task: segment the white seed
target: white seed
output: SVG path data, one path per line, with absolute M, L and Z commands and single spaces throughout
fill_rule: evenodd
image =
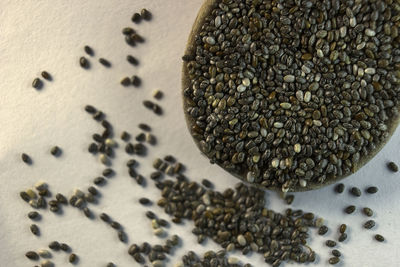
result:
M 55 265 L 49 260 L 45 260 L 41 262 L 41 267 L 52 267 Z
M 357 51 L 358 50 L 361 50 L 365 47 L 366 43 L 367 42 L 362 42 L 356 46 Z
M 374 75 L 376 72 L 375 68 L 366 68 L 364 72 L 367 74 L 372 75 Z
M 102 164 L 106 165 L 108 163 L 108 159 L 106 155 L 102 153 L 102 154 L 99 155 L 99 159 Z
M 311 71 L 311 69 L 305 65 L 303 65 L 301 69 L 302 69 L 302 70 L 305 74 L 309 74 Z
M 221 16 L 217 16 L 214 21 L 215 27 L 218 28 L 221 26 L 221 21 L 222 23 L 221 18 Z
M 160 237 L 164 236 L 166 232 L 161 228 L 157 228 L 159 229 L 154 229 L 154 231 L 153 231 L 156 236 Z
M 75 196 L 79 198 L 83 198 L 85 196 L 84 192 L 79 189 L 74 189 L 73 194 Z
M 343 38 L 346 36 L 347 32 L 347 27 L 346 26 L 342 26 L 339 31 L 340 33 L 340 37 Z
M 38 181 L 35 185 L 35 188 L 39 191 L 41 191 L 47 189 L 48 186 L 46 182 L 42 181 Z
M 304 102 L 308 103 L 309 101 L 310 103 L 311 97 L 311 92 L 307 91 L 304 96 Z
M 301 179 L 300 178 L 299 183 L 301 187 L 306 187 L 307 185 L 307 181 L 303 179 Z
M 212 37 L 210 36 L 205 39 L 206 43 L 208 43 L 210 45 L 214 45 L 215 43 L 215 39 Z
M 271 162 L 271 166 L 274 168 L 277 168 L 279 166 L 280 160 L 278 158 L 274 158 Z
M 38 208 L 38 204 L 36 200 L 31 200 L 28 202 L 31 207 L 34 208 Z
M 313 120 L 313 124 L 318 127 L 322 126 L 322 122 L 319 120 Z
M 287 76 L 283 76 L 285 77 L 283 78 L 285 82 L 286 82 L 290 83 L 295 81 L 295 76 L 293 75 L 285 75 Z
M 358 68 L 357 76 L 358 75 L 360 77 L 364 76 L 364 69 L 362 68 Z
M 294 145 L 294 150 L 296 153 L 300 153 L 301 151 L 301 144 L 297 143 Z
M 315 221 L 315 226 L 317 227 L 321 227 L 324 223 L 324 219 L 322 218 L 317 218 Z
M 260 131 L 261 136 L 266 137 L 267 135 L 267 130 L 265 128 L 261 128 Z
M 26 190 L 26 192 L 31 199 L 36 199 L 37 198 L 37 194 L 31 189 L 27 189 L 29 190 Z
M 240 234 L 239 236 L 238 234 L 237 240 L 239 244 L 239 245 L 244 246 L 245 246 L 247 242 L 246 241 L 245 237 L 244 236 Z
M 280 106 L 284 109 L 290 109 L 291 108 L 291 104 L 287 102 L 282 102 L 284 103 L 280 103 Z
M 303 91 L 299 90 L 296 92 L 296 97 L 299 101 L 303 101 L 304 95 Z
M 246 178 L 246 179 L 249 183 L 253 183 L 255 178 L 252 172 L 248 172 Z
M 283 127 L 283 123 L 279 122 L 276 122 L 272 125 L 276 128 L 278 128 L 278 129 Z
M 238 264 L 239 263 L 239 259 L 235 257 L 231 256 L 228 258 L 228 263 L 231 264 Z
M 43 258 L 50 258 L 51 256 L 51 254 L 48 250 L 44 249 L 40 249 L 38 252 L 39 256 Z
M 371 29 L 368 28 L 365 30 L 365 34 L 370 37 L 374 37 L 376 34 L 376 32 Z
M 157 221 L 158 220 L 153 219 L 151 222 L 153 230 L 154 229 L 159 229 L 160 227 Z
M 209 205 L 211 204 L 210 197 L 208 193 L 207 193 L 203 195 L 202 200 L 205 205 Z
M 234 243 L 229 243 L 229 244 L 226 249 L 228 252 L 232 251 L 236 248 L 235 247 Z
M 250 79 L 249 78 L 245 78 L 242 80 L 242 84 L 247 87 L 250 86 Z
M 241 84 L 237 87 L 237 91 L 240 92 L 244 92 L 246 90 L 246 86 L 245 86 L 242 84 Z
M 324 54 L 322 50 L 321 49 L 317 49 L 317 56 L 321 58 L 325 57 L 324 56 Z
M 183 262 L 179 262 L 175 264 L 174 267 L 184 267 L 184 266 Z
M 355 27 L 357 24 L 356 18 L 355 17 L 351 17 L 349 20 L 349 24 L 351 27 Z
M 164 265 L 163 261 L 159 260 L 154 260 L 156 261 L 152 261 L 151 263 L 153 267 L 160 267 L 164 266 Z
M 113 147 L 116 146 L 116 142 L 113 140 L 109 138 L 108 137 L 105 141 L 105 145 L 109 147 Z

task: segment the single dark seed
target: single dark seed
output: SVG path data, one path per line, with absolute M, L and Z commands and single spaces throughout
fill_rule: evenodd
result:
M 114 263 L 110 262 L 106 264 L 108 265 L 105 267 L 115 267 L 116 265 Z
M 145 179 L 142 175 L 138 175 L 135 179 L 136 179 L 137 184 L 142 185 L 144 185 L 145 181 Z
M 398 165 L 397 167 L 396 163 L 392 162 L 390 162 L 387 164 L 387 168 L 388 167 L 390 171 L 394 172 L 398 172 Z
M 104 213 L 101 213 L 100 215 L 100 219 L 105 222 L 108 223 L 112 222 L 111 221 L 111 219 L 108 214 Z
M 329 264 L 333 265 L 337 264 L 340 260 L 338 257 L 333 257 L 329 259 Z
M 93 143 L 91 143 L 88 148 L 88 151 L 93 154 L 96 154 L 98 152 L 98 148 L 97 144 Z
M 129 35 L 135 33 L 135 30 L 133 28 L 129 27 L 126 27 L 122 29 L 122 33 L 125 35 Z
M 357 208 L 353 205 L 349 205 L 351 206 L 346 207 L 344 211 L 348 214 L 352 214 L 355 210 Z
M 136 253 L 140 251 L 140 249 L 138 245 L 137 244 L 133 244 L 129 247 L 128 251 L 128 255 L 129 254 L 132 256 Z
M 103 137 L 99 134 L 96 133 L 92 135 L 93 140 L 99 143 L 102 143 L 104 141 Z
M 324 225 L 320 227 L 318 231 L 318 234 L 321 235 L 325 235 L 328 231 L 328 227 Z
M 131 77 L 131 79 L 132 85 L 136 87 L 140 86 L 141 84 L 141 80 L 138 76 L 134 75 Z
M 153 180 L 159 180 L 157 179 L 161 178 L 162 173 L 157 171 L 152 173 L 151 172 L 150 178 Z
M 39 259 L 39 255 L 37 253 L 33 251 L 28 251 L 28 253 L 27 251 L 25 255 L 28 259 L 33 260 L 37 260 Z
M 121 82 L 121 85 L 125 86 L 129 86 L 131 83 L 131 79 L 129 77 L 125 77 L 121 80 L 120 84 Z
M 138 23 L 142 20 L 140 19 L 142 19 L 140 14 L 138 13 L 134 13 L 131 19 L 133 21 L 131 22 Z
M 107 129 L 111 130 L 112 128 L 112 126 L 109 121 L 105 120 L 103 120 L 102 119 L 101 124 L 105 129 Z
M 29 165 L 32 164 L 32 160 L 26 153 L 22 153 L 21 156 L 22 161 L 27 164 Z
M 142 9 L 140 14 L 143 19 L 149 21 L 147 20 L 151 20 L 152 16 L 152 14 L 146 9 L 144 8 Z
M 52 155 L 57 157 L 58 156 L 61 154 L 61 149 L 57 146 L 55 146 L 51 148 L 50 152 Z
M 291 205 L 293 203 L 295 196 L 293 195 L 286 195 L 285 200 L 288 205 Z
M 107 60 L 103 58 L 99 58 L 99 63 L 108 68 L 111 67 L 111 63 Z
M 110 226 L 114 229 L 118 230 L 122 228 L 121 227 L 120 223 L 119 223 L 115 221 L 111 222 Z
M 139 199 L 139 203 L 143 205 L 151 205 L 152 203 L 150 199 L 143 197 Z
M 168 221 L 164 219 L 158 219 L 157 222 L 159 225 L 160 226 L 164 227 L 168 227 L 169 225 Z
M 32 87 L 36 89 L 41 89 L 43 87 L 43 83 L 40 78 L 35 78 L 32 83 Z
M 137 161 L 135 159 L 131 159 L 127 161 L 126 165 L 130 168 L 136 167 L 134 166 L 137 165 Z
M 59 242 L 55 241 L 53 241 L 49 244 L 49 248 L 56 251 L 60 250 L 60 246 Z
M 141 142 L 145 141 L 146 137 L 144 133 L 139 133 L 141 134 L 138 134 L 135 138 L 136 141 Z
M 345 187 L 343 183 L 340 183 L 336 185 L 335 188 L 335 192 L 341 194 L 339 193 L 343 193 Z
M 128 132 L 124 131 L 121 133 L 121 139 L 124 141 L 129 141 L 130 137 L 130 134 Z
M 145 261 L 144 257 L 139 253 L 135 253 L 133 256 L 133 257 L 135 260 L 137 262 L 141 264 L 143 264 Z
M 122 230 L 118 231 L 118 237 L 121 242 L 126 242 L 126 234 L 122 231 L 120 231 Z
M 136 66 L 140 63 L 139 62 L 136 58 L 131 55 L 127 55 L 127 56 L 126 58 L 129 63 L 135 66 Z
M 328 240 L 325 242 L 326 246 L 331 247 L 335 247 L 336 246 L 336 242 L 332 240 Z
M 97 111 L 93 116 L 93 119 L 97 121 L 101 121 L 103 119 L 104 115 L 105 114 L 101 111 Z
M 128 154 L 133 154 L 134 152 L 134 147 L 132 143 L 128 143 L 125 147 L 125 152 Z
M 38 226 L 36 224 L 32 224 L 30 227 L 31 232 L 35 235 L 38 236 L 40 235 L 40 231 Z
M 102 175 L 108 178 L 113 176 L 114 174 L 114 173 L 113 169 L 109 168 L 107 168 L 103 170 Z
M 370 186 L 372 187 L 368 187 L 366 190 L 366 192 L 370 194 L 374 194 L 378 192 L 378 188 L 374 186 Z
M 142 102 L 145 107 L 149 109 L 153 109 L 154 105 L 154 103 L 148 100 L 145 100 Z
M 29 202 L 30 201 L 30 197 L 25 191 L 21 191 L 20 193 L 20 197 L 26 202 Z
M 365 207 L 364 209 L 363 207 L 363 212 L 366 216 L 370 217 L 373 216 L 373 212 L 372 209 L 371 209 L 367 207 Z
M 75 263 L 76 262 L 78 257 L 77 256 L 77 255 L 73 253 L 69 255 L 69 262 L 71 263 Z
M 99 185 L 100 185 L 104 184 L 106 180 L 102 177 L 98 177 L 94 179 L 94 184 Z
M 372 229 L 375 225 L 375 221 L 373 220 L 368 220 L 368 221 L 364 223 L 364 228 L 368 229 Z
M 159 104 L 154 104 L 153 108 L 153 112 L 158 115 L 162 115 L 163 114 L 163 110 L 162 110 L 161 106 L 157 105 Z
M 46 80 L 51 81 L 52 80 L 52 76 L 46 71 L 42 71 L 41 74 L 42 77 Z
M 95 114 L 97 111 L 97 109 L 91 105 L 86 105 L 85 107 L 85 111 L 90 114 Z
M 341 252 L 339 250 L 335 249 L 333 250 L 332 251 L 332 255 L 336 257 L 341 257 Z
M 383 236 L 379 234 L 376 234 L 375 237 L 376 240 L 380 242 L 384 242 L 384 240 L 385 240 Z
M 32 211 L 28 213 L 28 218 L 32 220 L 36 220 L 40 219 L 40 214 L 36 211 Z
M 90 67 L 90 63 L 89 62 L 85 57 L 81 57 L 79 60 L 79 63 L 82 68 L 87 69 Z
M 60 245 L 60 249 L 63 251 L 67 252 L 71 250 L 70 249 L 69 245 L 68 245 L 65 243 L 61 243 Z
M 86 45 L 84 47 L 85 54 L 86 53 L 91 56 L 94 56 L 94 51 L 90 46 Z
M 161 100 L 162 99 L 164 95 L 162 91 L 158 90 L 156 90 L 153 95 L 154 98 L 158 100 Z
M 338 241 L 341 242 L 342 242 L 346 240 L 347 238 L 347 234 L 345 233 L 343 233 L 339 236 Z
M 155 212 L 149 211 L 146 212 L 146 216 L 148 219 L 152 219 L 151 220 L 156 218 L 156 215 L 153 213 Z
M 91 185 L 88 189 L 88 193 L 89 191 L 93 196 L 94 194 L 94 196 L 98 194 L 98 192 L 96 188 L 92 186 Z
M 83 207 L 83 212 L 86 217 L 88 218 L 92 218 L 92 214 L 89 208 L 85 207 L 84 209 Z
M 175 163 L 176 161 L 176 160 L 172 155 L 168 155 L 164 157 L 164 160 L 170 163 Z
M 201 184 L 207 188 L 213 188 L 213 184 L 208 180 L 207 179 L 203 179 L 201 183 L 203 183 Z
M 361 191 L 360 189 L 356 187 L 352 187 L 350 190 L 350 192 L 353 196 L 358 197 L 362 196 L 361 195 Z
M 345 224 L 341 224 L 339 228 L 339 232 L 342 233 L 344 233 L 346 231 L 347 227 L 347 225 Z
M 142 130 L 148 132 L 152 131 L 151 130 L 151 127 L 148 125 L 144 123 L 141 123 L 137 126 Z

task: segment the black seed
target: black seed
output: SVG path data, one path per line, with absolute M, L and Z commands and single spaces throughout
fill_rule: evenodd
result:
M 153 213 L 155 212 L 149 211 L 146 212 L 146 217 L 150 219 L 155 219 L 156 217 L 157 216 Z
M 104 140 L 102 136 L 96 133 L 92 135 L 93 140 L 99 143 L 102 143 Z
M 153 109 L 154 113 L 158 115 L 162 115 L 163 114 L 163 110 L 162 110 L 161 106 L 160 106 L 156 104 L 154 104 Z
M 388 167 L 390 171 L 394 172 L 398 172 L 398 165 L 397 167 L 396 163 L 392 162 L 390 162 L 387 164 L 387 168 Z
M 103 121 L 102 119 L 101 124 L 105 129 L 107 129 L 111 130 L 112 129 L 112 125 L 108 122 L 110 121 L 104 120 Z
M 36 89 L 41 89 L 43 87 L 43 83 L 40 78 L 35 78 L 32 83 L 32 87 Z
M 100 214 L 100 219 L 105 222 L 108 223 L 112 222 L 111 221 L 111 218 L 107 215 L 109 214 L 103 213 Z
M 145 254 L 148 255 L 151 251 L 152 247 L 151 246 L 148 242 L 143 242 L 141 246 L 140 247 L 140 252 Z
M 338 257 L 333 257 L 331 258 L 330 258 L 328 262 L 329 262 L 329 264 L 333 265 L 337 264 L 340 260 Z
M 104 184 L 106 180 L 102 177 L 98 177 L 94 179 L 94 184 L 99 185 L 100 185 Z
M 121 80 L 120 84 L 121 82 L 121 85 L 125 86 L 129 86 L 131 83 L 131 79 L 129 77 L 125 77 Z
M 182 60 L 186 62 L 188 62 L 194 60 L 194 57 L 191 55 L 184 55 L 183 57 L 182 55 Z
M 136 87 L 140 86 L 141 84 L 141 80 L 138 76 L 134 75 L 131 77 L 131 79 L 132 85 Z
M 90 67 L 90 63 L 89 62 L 85 57 L 81 57 L 79 60 L 79 63 L 82 68 L 87 69 Z
M 144 257 L 139 253 L 135 253 L 133 256 L 133 258 L 134 258 L 136 262 L 143 264 L 145 261 Z
M 371 220 L 368 220 L 368 221 L 364 223 L 364 228 L 368 229 L 372 229 L 375 225 L 375 221 Z
M 318 234 L 321 235 L 325 235 L 328 231 L 328 227 L 324 225 L 320 227 L 318 231 Z
M 111 63 L 107 60 L 103 58 L 99 58 L 99 63 L 108 68 L 111 67 Z
M 146 146 L 141 143 L 138 143 L 133 146 L 134 150 L 135 153 L 139 155 L 144 155 L 146 151 Z
M 133 28 L 129 27 L 126 27 L 122 29 L 122 33 L 125 35 L 129 35 L 135 33 L 135 30 Z
M 85 107 L 85 111 L 90 114 L 95 114 L 97 111 L 97 109 L 91 105 L 86 105 Z
M 20 194 L 20 196 L 24 201 L 29 202 L 30 201 L 30 197 L 29 196 L 25 191 L 21 191 Z
M 67 252 L 71 250 L 70 249 L 69 245 L 68 245 L 65 243 L 61 243 L 60 245 L 60 249 L 63 251 Z
M 32 224 L 30 227 L 31 232 L 35 235 L 38 236 L 40 235 L 40 231 L 38 226 L 36 224 Z
M 131 177 L 136 179 L 138 175 L 136 171 L 134 170 L 136 169 L 130 168 L 128 172 L 130 176 Z
M 339 232 L 342 233 L 344 233 L 346 231 L 347 227 L 347 225 L 345 224 L 341 224 L 339 228 Z
M 142 9 L 140 14 L 143 19 L 149 21 L 147 20 L 151 20 L 152 16 L 152 14 L 146 9 L 144 8 Z
M 118 230 L 118 237 L 121 242 L 126 242 L 126 236 L 125 232 L 124 232 L 120 230 L 119 232 Z
M 138 175 L 135 179 L 136 179 L 137 184 L 142 185 L 144 185 L 145 181 L 145 179 L 142 175 Z
M 28 218 L 30 218 L 32 220 L 38 220 L 40 219 L 40 215 L 39 213 L 35 211 L 32 211 L 28 213 Z
M 130 134 L 125 131 L 124 130 L 121 134 L 121 139 L 124 141 L 129 141 L 130 137 Z
M 64 205 L 68 204 L 68 201 L 66 197 L 60 193 L 57 193 L 55 197 L 60 204 L 66 204 Z
M 329 247 L 335 247 L 336 246 L 336 242 L 332 240 L 328 240 L 324 243 Z
M 98 152 L 98 148 L 97 144 L 93 143 L 91 143 L 88 148 L 88 151 L 93 154 L 96 154 Z
M 141 122 L 138 126 L 141 130 L 149 132 L 151 131 L 151 127 L 149 125 L 142 123 Z
M 75 206 L 76 203 L 78 199 L 76 196 L 71 196 L 69 200 L 69 204 L 73 206 Z
M 349 205 L 351 206 L 346 207 L 344 211 L 348 214 L 352 214 L 355 210 L 357 208 L 353 205 Z
M 27 164 L 29 165 L 32 164 L 32 160 L 26 153 L 22 153 L 21 156 L 22 161 Z
M 101 121 L 103 119 L 104 115 L 105 114 L 101 111 L 97 111 L 93 116 L 93 119 L 97 121 Z
M 145 141 L 146 137 L 144 133 L 139 133 L 141 134 L 138 134 L 135 138 L 136 141 L 141 142 Z
M 152 203 L 150 200 L 150 199 L 143 197 L 139 199 L 139 203 L 143 205 L 151 205 Z
M 144 106 L 149 109 L 153 109 L 154 105 L 154 103 L 148 100 L 144 100 L 143 103 Z
M 341 194 L 339 193 L 343 193 L 345 187 L 343 183 L 340 183 L 336 185 L 335 188 L 335 192 Z
M 73 253 L 69 255 L 69 262 L 71 263 L 75 263 L 76 262 L 78 257 L 77 256 L 77 255 Z
M 376 234 L 375 237 L 376 240 L 380 242 L 384 242 L 384 240 L 385 240 L 383 236 L 379 234 Z
M 92 214 L 89 208 L 85 207 L 84 209 L 83 207 L 83 212 L 86 217 L 88 218 L 92 218 Z
M 163 93 L 162 91 L 158 90 L 156 90 L 153 95 L 154 98 L 158 100 L 161 100 L 162 99 L 164 94 Z
M 352 187 L 350 190 L 350 192 L 353 196 L 360 197 L 361 195 L 361 191 L 360 189 L 356 187 Z
M 136 253 L 140 251 L 140 249 L 138 245 L 137 244 L 133 244 L 129 247 L 128 251 L 128 255 L 129 254 L 132 256 Z
M 206 187 L 207 188 L 213 188 L 213 184 L 208 180 L 207 179 L 203 179 L 202 181 L 202 185 Z
M 150 178 L 153 180 L 157 180 L 161 177 L 162 173 L 157 171 L 158 172 L 155 172 L 151 173 Z
M 115 174 L 113 170 L 114 169 L 108 168 L 107 168 L 103 170 L 102 175 L 108 178 L 113 176 Z
M 127 161 L 126 165 L 130 168 L 133 168 L 136 164 L 137 166 L 137 161 L 135 159 L 131 159 Z
M 164 219 L 158 219 L 157 222 L 160 226 L 164 227 L 168 227 L 169 225 L 168 221 L 167 221 Z
M 138 23 L 141 21 L 141 15 L 138 13 L 134 13 L 131 19 L 133 21 L 131 22 Z
M 346 240 L 347 238 L 347 234 L 345 233 L 343 233 L 339 236 L 338 241 L 341 242 L 342 242 Z
M 139 62 L 136 58 L 131 55 L 127 55 L 127 56 L 126 58 L 129 63 L 136 66 L 140 63 Z
M 286 195 L 285 200 L 288 205 L 291 205 L 293 203 L 295 196 L 293 195 Z
M 60 250 L 60 246 L 59 242 L 55 241 L 53 241 L 49 244 L 49 248 L 56 251 Z
M 176 160 L 172 155 L 168 155 L 164 157 L 164 160 L 170 163 L 175 163 L 176 161 Z
M 107 264 L 107 267 L 115 267 L 116 265 L 114 263 L 110 262 Z
M 378 192 L 378 188 L 374 186 L 370 186 L 372 187 L 368 187 L 366 190 L 366 192 L 370 194 L 374 194 Z
M 93 56 L 94 56 L 94 51 L 90 46 L 86 45 L 84 46 L 84 50 L 88 55 Z
M 336 257 L 340 257 L 341 256 L 341 252 L 339 250 L 335 249 L 333 250 L 332 251 L 332 255 Z
M 91 185 L 88 189 L 88 193 L 89 191 L 93 196 L 94 194 L 94 196 L 98 194 L 98 192 L 96 188 L 92 186 Z
M 33 251 L 28 251 L 28 253 L 27 251 L 25 255 L 28 259 L 33 260 L 37 260 L 39 259 L 39 255 L 37 253 Z
M 59 156 L 61 153 L 61 149 L 57 146 L 55 146 L 51 148 L 50 153 L 54 156 Z
M 46 71 L 42 71 L 41 74 L 42 77 L 46 80 L 51 81 L 52 80 L 52 76 Z
M 121 229 L 121 226 L 118 222 L 114 221 L 112 222 L 111 222 L 110 226 L 114 229 Z

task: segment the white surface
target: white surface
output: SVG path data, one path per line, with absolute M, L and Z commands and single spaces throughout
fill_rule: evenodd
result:
M 201 1 L 172 0 L 168 1 L 120 0 L 64 1 L 0 0 L 0 119 L 1 123 L 0 138 L 0 266 L 34 266 L 23 254 L 28 250 L 38 250 L 54 240 L 68 243 L 80 257 L 79 266 L 104 266 L 110 260 L 121 266 L 138 266 L 127 253 L 128 246 L 118 241 L 116 233 L 99 220 L 89 221 L 76 209 L 64 208 L 64 215 L 58 217 L 47 211 L 39 223 L 42 235 L 38 238 L 29 232 L 30 221 L 26 215 L 31 209 L 18 195 L 19 191 L 28 188 L 41 179 L 49 182 L 51 191 L 69 194 L 73 188 L 87 188 L 104 167 L 86 151 L 93 133 L 101 129 L 83 110 L 84 104 L 92 104 L 104 111 L 115 128 L 116 135 L 125 129 L 133 134 L 140 132 L 136 126 L 139 122 L 149 121 L 159 141 L 157 146 L 150 149 L 147 159 L 141 159 L 140 173 L 147 176 L 151 171 L 151 162 L 154 157 L 171 153 L 188 166 L 187 176 L 198 181 L 207 176 L 221 190 L 238 182 L 216 166 L 212 166 L 199 154 L 186 129 L 182 112 L 180 93 L 181 60 L 188 35 Z M 400 228 L 399 175 L 388 172 L 384 164 L 390 159 L 399 162 L 399 129 L 385 148 L 359 172 L 345 180 L 345 184 L 359 186 L 363 189 L 368 185 L 379 184 L 378 194 L 357 199 L 348 195 L 335 196 L 331 186 L 314 192 L 298 193 L 292 208 L 312 211 L 327 219 L 330 230 L 328 237 L 336 240 L 338 225 L 343 222 L 349 225 L 348 240 L 337 248 L 343 253 L 343 266 L 399 266 L 396 260 L 399 254 Z M 122 224 L 129 236 L 129 243 L 146 241 L 156 244 L 158 239 L 153 236 L 149 220 L 144 217 L 145 208 L 136 203 L 140 196 L 158 198 L 159 192 L 151 183 L 143 190 L 127 174 L 125 163 L 129 157 L 119 148 L 113 167 L 118 173 L 101 191 L 103 196 L 98 206 L 92 209 L 97 213 L 105 211 Z M 200 252 L 219 247 L 208 239 L 206 248 L 197 244 L 195 236 L 191 234 L 192 222 L 186 222 L 184 226 L 171 226 L 169 234 L 177 233 L 184 237 L 183 247 L 177 250 L 174 257 L 170 257 L 168 267 L 190 249 Z M 342 208 L 352 203 L 359 207 L 368 206 L 375 211 L 376 228 L 369 231 L 363 229 L 361 224 L 368 219 L 358 211 L 353 215 L 343 215 Z M 156 87 L 165 92 L 165 97 L 161 102 L 166 115 L 159 117 L 146 110 L 140 102 L 149 98 Z M 146 43 L 132 48 L 125 44 L 121 29 L 126 26 L 133 26 L 146 39 Z M 310 266 L 325 266 L 330 253 L 323 244 L 326 239 L 312 234 L 310 245 L 319 255 L 318 263 Z M 86 72 L 77 64 L 86 43 L 94 48 L 96 56 L 90 59 L 92 67 Z M 153 21 L 134 25 L 130 20 L 131 15 L 144 6 L 153 13 Z M 30 83 L 44 69 L 53 75 L 55 81 L 47 82 L 41 91 L 34 90 Z M 118 83 L 122 77 L 135 74 L 142 78 L 143 86 L 139 88 L 124 88 Z M 274 210 L 283 211 L 286 207 L 276 194 L 270 193 L 268 201 Z M 53 253 L 53 259 L 57 266 L 69 266 L 66 253 Z M 265 266 L 260 255 L 238 256 L 256 266 Z M 63 156 L 57 159 L 48 153 L 53 144 L 63 148 Z M 135 68 L 125 61 L 127 53 L 138 57 L 141 66 Z M 22 151 L 32 156 L 34 164 L 28 167 L 20 161 Z M 97 62 L 98 57 L 109 59 L 113 65 L 111 69 L 106 69 Z M 372 239 L 375 233 L 380 233 L 388 239 L 382 245 Z M 155 205 L 154 209 L 163 219 L 168 217 Z

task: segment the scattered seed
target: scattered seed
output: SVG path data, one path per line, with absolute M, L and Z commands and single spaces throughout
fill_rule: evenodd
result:
M 355 211 L 356 207 L 353 205 L 351 205 L 347 207 L 346 206 L 345 211 L 347 214 L 351 214 Z
M 346 240 L 347 238 L 347 234 L 345 233 L 343 233 L 339 236 L 338 241 L 341 242 L 342 242 Z
M 22 161 L 27 164 L 30 165 L 32 164 L 32 160 L 26 153 L 22 153 L 21 156 Z
M 336 193 L 343 193 L 345 187 L 343 183 L 340 183 L 336 185 L 335 188 Z
M 52 76 L 46 71 L 42 71 L 41 74 L 42 77 L 46 80 L 51 81 L 52 80 Z
M 207 179 L 203 179 L 202 181 L 202 185 L 206 187 L 207 188 L 213 188 L 213 184 L 208 180 Z
M 135 31 L 133 28 L 129 27 L 126 27 L 122 29 L 122 33 L 125 35 L 130 35 L 136 32 Z
M 38 255 L 42 258 L 50 258 L 51 256 L 50 250 L 49 252 L 47 249 L 41 249 L 38 251 Z
M 390 162 L 387 164 L 387 168 L 388 167 L 390 171 L 394 172 L 398 172 L 398 165 L 397 167 L 396 163 L 392 162 Z
M 365 215 L 369 217 L 373 216 L 373 212 L 372 209 L 371 209 L 367 207 L 363 208 L 363 211 Z
M 131 154 L 130 155 L 134 153 L 134 147 L 132 143 L 128 143 L 128 145 L 127 143 L 125 147 L 125 151 L 127 154 Z
M 128 132 L 124 131 L 121 133 L 121 138 L 122 140 L 127 142 L 127 140 L 128 142 L 130 138 L 130 134 Z
M 374 236 L 377 241 L 380 242 L 384 242 L 385 240 L 383 236 L 379 234 L 377 234 Z
M 70 247 L 65 243 L 61 243 L 60 245 L 60 249 L 63 251 L 67 252 L 70 251 Z
M 120 231 L 122 230 L 118 231 L 118 237 L 121 242 L 126 242 L 126 234 L 122 231 Z
M 142 9 L 140 14 L 143 19 L 149 21 L 147 20 L 151 20 L 152 16 L 152 14 L 146 9 L 144 8 Z
M 52 263 L 50 260 L 45 260 L 41 262 L 41 267 L 54 267 L 53 261 Z
M 135 66 L 136 66 L 140 63 L 139 62 L 136 58 L 131 55 L 127 55 L 127 58 L 126 58 L 129 63 Z
M 326 246 L 331 247 L 335 247 L 336 246 L 336 242 L 332 240 L 328 240 L 325 242 Z
M 368 187 L 366 190 L 366 192 L 370 194 L 374 194 L 378 192 L 378 188 L 374 186 L 370 186 L 372 187 Z
M 31 224 L 30 229 L 31 231 L 34 235 L 39 236 L 40 234 L 39 227 L 35 224 Z
M 98 152 L 98 148 L 97 144 L 93 143 L 91 143 L 88 148 L 88 151 L 93 154 L 96 154 Z
M 151 130 L 151 127 L 149 125 L 142 123 L 141 123 L 137 126 L 142 130 L 148 132 L 152 131 Z
M 159 90 L 155 90 L 153 93 L 153 97 L 158 100 L 162 99 L 163 97 L 163 92 Z
M 94 56 L 94 51 L 90 46 L 86 45 L 85 44 L 84 49 L 85 53 L 91 56 Z
M 339 250 L 335 249 L 333 250 L 332 251 L 332 255 L 336 257 L 341 257 L 341 252 Z
M 111 67 L 111 63 L 107 60 L 103 58 L 99 58 L 99 63 L 108 68 Z
M 139 203 L 143 205 L 151 205 L 152 203 L 150 200 L 150 199 L 143 197 L 139 199 Z
M 40 219 L 40 215 L 39 213 L 35 211 L 32 211 L 28 213 L 28 218 L 32 220 L 38 220 Z
M 375 221 L 373 220 L 368 220 L 366 223 L 365 221 L 364 228 L 368 229 L 372 229 L 375 225 Z
M 107 267 L 115 267 L 116 265 L 114 263 L 110 262 L 108 264 L 107 262 Z
M 84 57 L 80 57 L 79 62 L 79 63 L 82 68 L 87 69 L 90 67 L 90 64 L 88 60 Z
M 105 222 L 107 223 L 111 223 L 111 218 L 107 215 L 109 214 L 103 213 L 100 214 L 100 219 Z
M 43 83 L 40 78 L 35 78 L 32 83 L 32 87 L 36 89 L 41 89 L 43 87 Z
M 337 264 L 340 260 L 338 257 L 333 257 L 329 259 L 329 264 L 333 265 Z
M 153 213 L 155 212 L 149 211 L 146 212 L 146 216 L 148 219 L 152 219 L 151 220 L 156 218 L 156 215 Z
M 59 242 L 55 241 L 53 241 L 49 244 L 49 248 L 55 251 L 56 251 L 60 250 L 60 246 Z
M 342 233 L 344 233 L 346 231 L 347 227 L 347 225 L 345 224 L 341 224 L 339 228 L 339 232 Z
M 37 260 L 39 259 L 39 255 L 37 253 L 33 251 L 28 251 L 28 253 L 27 251 L 25 255 L 28 259 L 33 260 Z
M 104 154 L 100 154 L 99 159 L 102 164 L 107 165 L 109 164 L 109 160 L 107 156 Z
M 141 15 L 138 13 L 134 13 L 131 19 L 133 21 L 131 22 L 138 23 L 141 21 Z
M 105 114 L 101 111 L 97 111 L 93 116 L 93 120 L 94 119 L 97 121 L 101 121 L 103 119 L 104 115 Z
M 125 87 L 130 85 L 131 83 L 131 79 L 129 77 L 125 77 L 121 80 L 120 84 L 121 82 L 121 85 L 125 86 Z
M 118 222 L 114 221 L 112 222 L 111 222 L 110 226 L 114 229 L 118 230 L 121 229 L 121 226 Z
M 108 178 L 113 176 L 115 174 L 113 170 L 114 169 L 108 168 L 107 168 L 103 170 L 102 174 L 103 176 Z
M 361 191 L 360 189 L 356 187 L 352 187 L 350 190 L 350 192 L 353 196 L 360 197 L 361 195 Z
M 54 156 L 59 156 L 61 153 L 61 149 L 57 146 L 55 146 L 51 148 L 50 153 Z
M 157 179 L 161 178 L 162 173 L 157 171 L 155 172 L 154 172 L 150 174 L 150 178 L 153 180 L 159 180 Z
M 98 177 L 94 179 L 94 184 L 99 185 L 103 185 L 104 184 L 106 180 L 102 177 Z
M 71 263 L 75 263 L 77 261 L 78 257 L 76 254 L 72 253 L 69 255 L 69 262 Z
M 131 82 L 133 86 L 137 87 L 141 85 L 141 80 L 138 76 L 134 75 L 131 77 Z
M 318 231 L 318 234 L 321 235 L 325 235 L 328 231 L 328 227 L 324 225 L 320 227 Z

